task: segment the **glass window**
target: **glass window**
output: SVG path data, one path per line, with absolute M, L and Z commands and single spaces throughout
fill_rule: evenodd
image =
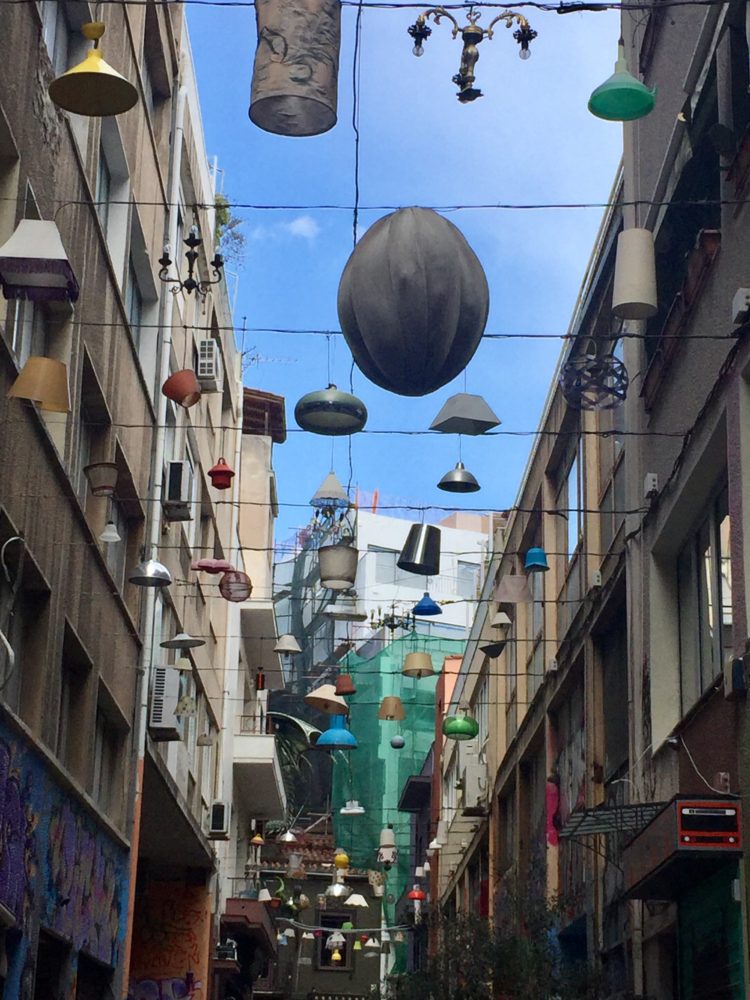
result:
M 372 546 L 368 546 L 368 552 L 373 553 L 372 558 L 374 562 L 375 582 L 387 584 L 396 582 L 397 570 L 396 564 L 398 553 L 394 550 Z
M 680 552 L 677 559 L 682 711 L 686 711 L 708 690 L 721 670 L 724 658 L 731 650 L 732 605 L 731 601 L 730 526 L 726 486 L 711 505 L 708 515 Z
M 9 307 L 11 314 L 9 321 L 11 333 L 11 346 L 19 367 L 23 367 L 30 356 L 45 356 L 47 346 L 46 325 L 44 313 L 40 306 L 29 300 L 14 300 Z
M 337 947 L 342 961 L 332 961 L 333 950 L 325 947 L 329 936 L 342 927 L 345 922 L 353 922 L 353 914 L 346 912 L 337 913 L 323 912 L 318 914 L 318 925 L 324 930 L 319 940 L 317 954 L 317 962 L 318 968 L 328 971 L 350 971 L 352 967 L 351 950 L 354 940 L 350 934 L 344 934 L 345 942 Z
M 125 303 L 131 334 L 138 350 L 140 344 L 140 337 L 143 320 L 143 299 L 131 258 L 128 265 L 128 275 L 125 293 Z
M 97 178 L 96 194 L 97 210 L 105 236 L 108 231 L 112 182 L 111 173 L 106 158 L 104 148 L 100 144 Z
M 480 748 L 484 745 L 489 735 L 489 676 L 485 675 L 479 688 L 474 708 L 474 715 L 479 727 L 478 734 L 478 744 Z
M 121 539 L 120 542 L 106 544 L 104 550 L 105 561 L 116 584 L 118 590 L 122 591 L 125 580 L 125 567 L 128 545 L 129 522 L 124 515 L 121 506 L 113 499 L 110 504 L 110 518 L 113 522 Z
M 457 575 L 458 593 L 461 598 L 474 598 L 478 596 L 479 584 L 480 568 L 479 564 L 466 561 L 458 560 L 457 565 Z
M 103 811 L 108 812 L 112 804 L 115 778 L 118 744 L 118 734 L 101 708 L 97 707 L 95 728 L 94 771 L 92 791 L 92 795 Z
M 68 67 L 68 42 L 69 30 L 63 2 L 59 0 L 44 0 L 42 7 L 42 32 L 45 44 L 56 76 L 65 72 Z

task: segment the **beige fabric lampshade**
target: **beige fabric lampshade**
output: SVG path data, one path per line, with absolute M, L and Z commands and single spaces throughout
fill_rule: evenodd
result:
M 405 658 L 402 670 L 403 675 L 416 677 L 417 679 L 433 675 L 434 671 L 432 659 L 429 653 L 425 652 L 410 652 Z
M 406 716 L 402 701 L 398 696 L 385 696 L 382 701 L 379 709 L 378 716 L 378 720 L 389 720 L 402 721 Z
M 499 629 L 506 631 L 511 627 L 512 621 L 508 614 L 503 611 L 498 611 L 493 617 L 490 623 L 490 628 Z
M 32 401 L 37 403 L 41 409 L 56 412 L 70 412 L 67 372 L 66 364 L 51 358 L 31 355 L 26 362 L 7 394 L 9 398 L 13 397 Z
M 612 303 L 612 310 L 615 315 L 624 319 L 643 320 L 655 316 L 658 310 L 654 244 L 652 231 L 642 228 L 632 228 L 622 231 L 618 237 Z
M 512 604 L 532 602 L 533 598 L 525 575 L 517 574 L 506 574 L 500 581 L 495 596 L 496 602 Z
M 304 698 L 305 703 L 310 706 L 331 715 L 349 715 L 349 706 L 343 697 L 336 694 L 335 685 L 331 684 L 323 684 L 309 693 Z

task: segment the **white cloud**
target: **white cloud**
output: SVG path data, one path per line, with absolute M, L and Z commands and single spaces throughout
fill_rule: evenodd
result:
M 309 215 L 303 215 L 298 217 L 290 222 L 282 224 L 283 228 L 292 236 L 305 239 L 311 242 L 314 241 L 320 232 L 320 228 L 317 222 Z

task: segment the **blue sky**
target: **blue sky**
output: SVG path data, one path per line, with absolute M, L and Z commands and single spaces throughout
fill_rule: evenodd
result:
M 458 68 L 461 46 L 446 21 L 435 27 L 421 59 L 413 57 L 407 30 L 418 10 L 364 9 L 361 40 L 360 129 L 361 205 L 446 205 L 607 201 L 621 151 L 622 126 L 594 119 L 585 108 L 590 91 L 612 73 L 619 30 L 615 12 L 561 14 L 525 10 L 538 35 L 529 60 L 521 61 L 510 31 L 498 24 L 494 39 L 482 42 L 475 76 L 485 96 L 469 105 L 458 104 L 451 78 Z M 187 7 L 209 154 L 219 157 L 226 195 L 234 202 L 279 205 L 352 204 L 353 198 L 354 135 L 351 124 L 354 8 L 343 8 L 338 124 L 324 136 L 300 139 L 270 135 L 253 126 L 247 115 L 255 41 L 254 11 L 250 8 Z M 491 301 L 487 333 L 565 333 L 601 216 L 599 209 L 529 211 L 465 210 L 447 216 L 461 229 L 486 269 Z M 236 320 L 251 327 L 337 329 L 336 298 L 340 275 L 352 249 L 352 213 L 306 209 L 294 211 L 239 211 L 248 242 L 237 288 Z M 483 485 L 481 492 L 463 497 L 439 491 L 436 484 L 458 459 L 458 440 L 449 434 L 416 437 L 360 434 L 352 438 L 353 482 L 365 490 L 379 489 L 381 501 L 501 509 L 512 506 L 532 441 L 530 437 L 463 438 L 463 460 Z M 292 413 L 298 397 L 327 384 L 327 343 L 325 337 L 246 333 L 244 347 L 259 359 L 247 369 L 245 383 L 286 396 L 289 437 L 273 454 L 281 503 L 306 503 L 331 467 L 331 439 L 298 432 Z M 536 428 L 560 348 L 559 340 L 483 340 L 466 373 L 466 390 L 483 395 L 502 420 L 501 430 L 522 431 Z M 428 397 L 397 397 L 373 385 L 356 369 L 353 388 L 369 408 L 368 430 L 426 430 L 449 394 L 463 390 L 464 376 Z M 347 389 L 350 357 L 342 337 L 331 339 L 332 381 Z M 278 541 L 308 520 L 308 510 L 282 507 L 277 528 Z M 349 475 L 347 439 L 336 439 L 333 465 L 344 483 Z M 361 232 L 385 212 L 361 211 Z M 492 19 L 485 9 L 480 24 Z

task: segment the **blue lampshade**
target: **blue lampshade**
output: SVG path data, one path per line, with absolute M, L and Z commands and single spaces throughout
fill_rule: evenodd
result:
M 334 750 L 338 749 L 345 750 L 356 749 L 358 745 L 355 737 L 345 726 L 346 715 L 331 715 L 329 727 L 318 739 L 315 745 L 317 749 Z
M 525 559 L 524 568 L 527 572 L 547 571 L 549 567 L 546 554 L 543 548 L 539 547 L 532 547 L 527 551 Z
M 437 603 L 433 601 L 428 592 L 425 592 L 422 599 L 413 607 L 412 612 L 415 616 L 433 616 L 442 614 L 442 610 Z

